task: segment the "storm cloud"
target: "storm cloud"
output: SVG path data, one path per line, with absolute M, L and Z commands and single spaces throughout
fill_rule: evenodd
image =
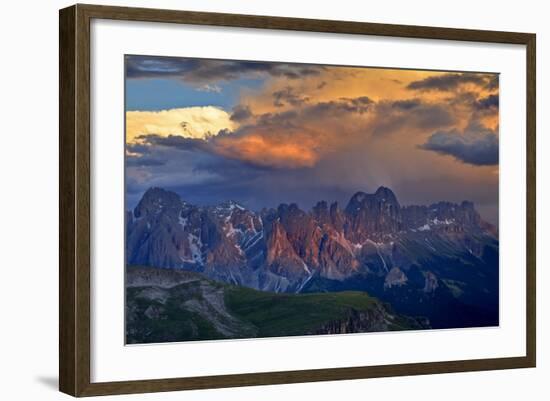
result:
M 475 84 L 480 86 L 491 85 L 492 83 L 491 78 L 485 75 L 466 73 L 447 73 L 447 74 L 428 77 L 421 80 L 414 81 L 408 84 L 407 88 L 412 90 L 429 91 L 435 90 L 440 91 L 451 91 L 463 84 Z
M 371 125 L 373 134 L 377 136 L 388 136 L 400 132 L 406 128 L 410 133 L 416 130 L 431 130 L 448 127 L 455 123 L 456 119 L 449 108 L 443 105 L 439 104 L 426 103 L 418 99 L 408 99 L 391 102 L 380 102 L 376 107 L 376 116 Z
M 309 97 L 303 96 L 297 94 L 292 87 L 288 86 L 283 89 L 273 92 L 273 96 L 274 100 L 273 102 L 274 106 L 278 107 L 282 107 L 286 104 L 293 106 L 299 106 L 305 103 L 309 100 Z
M 252 117 L 252 113 L 249 107 L 245 105 L 238 105 L 233 108 L 233 110 L 230 119 L 233 121 L 240 122 L 244 121 Z
M 257 78 L 266 75 L 276 77 L 282 77 L 293 80 L 309 76 L 315 76 L 320 74 L 324 67 L 315 65 L 305 64 L 276 63 L 264 62 L 242 61 L 164 57 L 138 56 L 126 56 L 126 77 L 131 79 L 142 78 L 178 78 L 188 82 L 193 82 L 199 84 L 210 84 L 211 89 L 216 87 L 212 84 L 218 81 L 228 81 L 243 78 Z
M 480 99 L 475 102 L 475 106 L 476 108 L 481 110 L 492 109 L 498 109 L 499 105 L 499 96 L 497 95 L 492 94 L 488 96 Z
M 499 161 L 499 142 L 498 137 L 495 133 L 488 131 L 467 131 L 464 133 L 455 130 L 437 132 L 431 135 L 426 142 L 419 146 L 423 149 L 436 152 L 443 155 L 449 155 L 465 163 L 482 166 L 493 165 L 497 165 Z

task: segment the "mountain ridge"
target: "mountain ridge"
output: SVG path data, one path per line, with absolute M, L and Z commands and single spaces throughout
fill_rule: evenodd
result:
M 296 293 L 353 289 L 366 290 L 384 301 L 402 303 L 401 297 L 409 298 L 409 303 L 423 310 L 430 299 L 444 300 L 458 311 L 475 302 L 489 305 L 491 319 L 482 319 L 495 322 L 495 306 L 498 302 L 498 241 L 496 228 L 482 219 L 472 202 L 464 201 L 460 203 L 438 202 L 428 205 L 401 206 L 392 190 L 382 186 L 372 194 L 357 191 L 343 210 L 337 204 L 320 201 L 309 211 L 302 210 L 294 202 L 256 212 L 247 209 L 235 201 L 227 201 L 215 206 L 196 206 L 184 201 L 175 193 L 159 188 L 149 188 L 133 211 L 127 213 L 127 264 L 180 269 L 198 272 L 211 279 L 264 291 Z M 437 311 L 427 310 L 426 315 L 433 318 Z M 478 316 L 487 315 L 484 306 Z
M 346 291 L 335 294 L 280 294 L 264 292 L 209 280 L 199 273 L 170 269 L 160 269 L 152 267 L 128 266 L 126 270 L 127 283 L 126 300 L 126 340 L 128 344 L 162 342 L 261 337 L 289 336 L 408 330 L 429 328 L 429 322 L 422 318 L 413 318 L 396 314 L 389 306 L 363 292 Z

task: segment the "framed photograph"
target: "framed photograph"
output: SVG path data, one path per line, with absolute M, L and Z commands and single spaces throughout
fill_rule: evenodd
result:
M 85 396 L 534 367 L 536 359 L 535 274 L 535 34 L 83 5 L 60 10 L 60 390 L 74 396 Z

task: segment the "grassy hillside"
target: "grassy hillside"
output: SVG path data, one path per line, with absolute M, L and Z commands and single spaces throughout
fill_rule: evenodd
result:
M 195 273 L 161 269 L 129 267 L 127 271 L 127 316 L 127 343 L 140 343 L 280 336 L 396 330 L 402 330 L 421 327 L 419 321 L 395 314 L 387 306 L 364 292 L 348 291 L 334 293 L 282 294 L 258 291 L 252 289 L 215 282 Z
M 371 309 L 379 302 L 364 292 L 349 291 L 336 293 L 299 294 L 282 294 L 256 291 L 248 288 L 235 286 L 227 288 L 225 296 L 226 304 L 233 313 L 242 319 L 251 323 L 259 329 L 259 336 L 275 336 L 298 335 L 310 332 L 330 321 L 341 319 L 352 309 L 362 311 Z

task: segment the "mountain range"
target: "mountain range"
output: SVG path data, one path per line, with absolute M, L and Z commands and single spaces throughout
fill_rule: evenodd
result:
M 319 202 L 309 211 L 300 209 L 296 204 L 285 204 L 255 212 L 231 200 L 214 206 L 199 206 L 188 203 L 176 193 L 159 188 L 152 188 L 146 191 L 137 206 L 126 214 L 126 264 L 194 272 L 209 280 L 271 293 L 299 294 L 352 291 L 362 291 L 388 304 L 400 315 L 426 318 L 432 328 L 487 326 L 498 325 L 498 245 L 498 233 L 495 227 L 482 219 L 472 202 L 439 202 L 429 205 L 401 206 L 391 188 L 380 187 L 374 193 L 356 192 L 343 209 L 336 203 Z

